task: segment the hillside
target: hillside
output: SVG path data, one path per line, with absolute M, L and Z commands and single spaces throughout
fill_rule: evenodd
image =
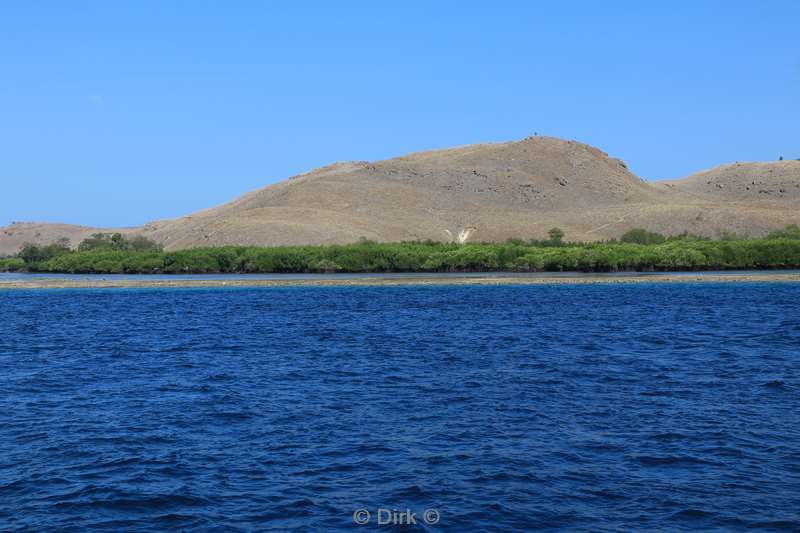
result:
M 612 238 L 635 226 L 670 234 L 686 231 L 712 236 L 729 231 L 756 236 L 800 220 L 800 161 L 727 165 L 680 180 L 647 183 L 629 171 L 623 162 L 585 143 L 537 136 L 514 142 L 476 145 L 416 153 L 379 162 L 347 162 L 330 165 L 252 192 L 226 204 L 177 219 L 155 221 L 140 228 L 128 228 L 124 232 L 144 234 L 171 249 L 228 244 L 275 245 L 349 243 L 364 238 L 380 241 L 429 239 L 438 240 L 500 241 L 509 238 L 543 238 L 550 227 L 559 226 L 570 239 L 593 240 Z M 48 242 L 65 235 L 74 244 L 97 229 L 60 225 L 16 225 L 0 230 L 0 254 L 13 252 L 24 242 Z
M 65 237 L 74 246 L 93 234 L 99 232 L 117 232 L 125 234 L 135 234 L 141 231 L 141 228 L 97 228 L 75 225 L 55 223 L 33 222 L 15 222 L 8 226 L 0 228 L 0 257 L 14 253 L 26 243 L 31 243 L 41 245 L 52 243 Z
M 681 180 L 661 182 L 678 190 L 716 201 L 787 201 L 800 202 L 800 160 L 766 163 L 738 163 L 722 165 L 709 170 L 694 174 Z

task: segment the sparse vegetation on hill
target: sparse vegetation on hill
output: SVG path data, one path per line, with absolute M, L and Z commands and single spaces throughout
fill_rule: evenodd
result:
M 503 243 L 449 244 L 430 242 L 379 243 L 364 241 L 348 245 L 316 246 L 255 247 L 232 246 L 164 252 L 154 245 L 141 242 L 135 246 L 123 238 L 93 237 L 73 251 L 63 242 L 45 246 L 26 245 L 16 258 L 0 260 L 0 270 L 64 273 L 253 273 L 357 272 L 538 271 L 583 271 L 590 272 L 800 268 L 800 228 L 793 225 L 772 233 L 764 239 L 738 239 L 729 237 L 713 240 L 686 235 L 669 237 L 639 229 L 629 231 L 619 240 L 594 243 L 563 242 L 563 232 L 551 231 L 549 241 L 510 241 Z
M 793 224 L 785 227 L 784 229 L 771 232 L 768 236 L 769 239 L 779 239 L 783 238 L 790 239 L 800 239 L 800 226 Z
M 78 247 L 78 251 L 108 250 L 119 251 L 161 251 L 162 247 L 153 241 L 143 236 L 136 236 L 128 238 L 119 233 L 107 234 L 109 233 L 95 233 L 90 237 L 82 241 Z
M 601 241 L 612 239 L 631 227 L 656 228 L 666 234 L 692 233 L 714 238 L 724 231 L 744 236 L 761 236 L 782 224 L 800 223 L 800 162 L 792 160 L 725 164 L 676 180 L 653 182 L 639 178 L 621 161 L 596 148 L 582 143 L 543 136 L 533 136 L 517 142 L 479 144 L 410 154 L 381 161 L 352 161 L 329 165 L 253 191 L 221 205 L 176 218 L 157 220 L 140 227 L 111 230 L 63 224 L 20 223 L 0 228 L 0 255 L 16 254 L 24 243 L 46 244 L 64 236 L 75 244 L 97 233 L 146 236 L 170 250 L 226 246 L 327 245 L 353 243 L 363 236 L 382 242 L 421 240 L 468 242 L 505 242 L 508 238 L 531 237 L 547 240 L 549 227 L 563 228 L 572 240 Z M 115 249 L 105 236 L 94 246 Z M 333 268 L 327 262 L 319 268 Z
M 60 239 L 55 242 L 44 246 L 38 246 L 34 244 L 25 244 L 17 255 L 18 258 L 23 260 L 27 265 L 43 263 L 62 255 L 70 253 L 69 241 L 66 239 Z
M 640 228 L 636 228 L 624 233 L 620 239 L 622 242 L 647 245 L 663 243 L 666 239 L 666 237 L 658 233 L 650 232 Z

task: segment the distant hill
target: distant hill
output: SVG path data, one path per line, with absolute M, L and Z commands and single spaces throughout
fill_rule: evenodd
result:
M 78 245 L 82 240 L 97 232 L 118 232 L 128 234 L 135 234 L 141 231 L 141 228 L 97 228 L 75 225 L 55 223 L 35 222 L 15 222 L 8 226 L 0 228 L 0 257 L 13 254 L 26 243 L 43 244 L 48 244 L 63 238 L 68 239 L 73 247 Z
M 676 189 L 716 201 L 770 201 L 774 200 L 800 202 L 800 160 L 763 163 L 738 163 L 722 165 L 709 170 L 697 173 L 680 180 L 664 183 L 673 185 Z
M 416 153 L 379 162 L 347 162 L 330 165 L 251 192 L 226 204 L 179 218 L 152 222 L 140 228 L 125 228 L 123 233 L 141 233 L 170 249 L 229 244 L 271 245 L 348 243 L 364 238 L 380 241 L 428 239 L 436 240 L 501 241 L 510 238 L 543 238 L 554 225 L 563 229 L 568 239 L 597 240 L 616 237 L 634 226 L 669 234 L 688 232 L 712 236 L 725 232 L 757 236 L 790 223 L 800 223 L 800 162 L 742 163 L 726 165 L 679 180 L 647 183 L 629 171 L 622 161 L 584 143 L 536 136 L 516 142 L 476 145 Z M 59 237 L 68 237 L 74 245 L 92 232 L 113 230 L 51 224 L 16 224 L 0 230 L 0 254 L 15 252 L 23 242 L 50 242 Z

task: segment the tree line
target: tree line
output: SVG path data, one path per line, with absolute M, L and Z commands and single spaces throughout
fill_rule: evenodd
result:
M 550 271 L 575 271 L 596 272 L 800 268 L 800 228 L 793 224 L 759 239 L 748 239 L 727 235 L 714 240 L 690 235 L 666 236 L 641 229 L 630 230 L 618 239 L 601 242 L 564 242 L 564 232 L 554 227 L 547 240 L 512 240 L 502 243 L 457 244 L 428 241 L 381 243 L 364 240 L 348 245 L 259 247 L 245 246 L 229 246 L 189 249 L 165 252 L 156 243 L 140 236 L 128 238 L 120 234 L 97 234 L 83 241 L 73 250 L 65 240 L 42 246 L 26 244 L 15 257 L 0 260 L 0 271 L 20 271 L 62 273 L 277 273 L 510 271 L 527 272 Z

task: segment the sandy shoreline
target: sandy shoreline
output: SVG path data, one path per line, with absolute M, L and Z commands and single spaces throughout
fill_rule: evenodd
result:
M 342 279 L 208 279 L 142 280 L 128 279 L 116 280 L 90 279 L 82 280 L 51 278 L 35 278 L 28 280 L 18 280 L 0 281 L 0 289 L 86 289 L 119 288 L 188 288 L 285 287 L 301 286 L 316 287 L 452 285 L 576 285 L 599 284 L 679 283 L 696 282 L 728 283 L 737 282 L 800 282 L 800 274 L 770 272 L 762 274 L 702 274 L 631 275 L 621 276 L 550 277 L 545 276 L 529 277 L 491 277 L 441 278 L 434 277 L 384 278 L 354 277 Z

